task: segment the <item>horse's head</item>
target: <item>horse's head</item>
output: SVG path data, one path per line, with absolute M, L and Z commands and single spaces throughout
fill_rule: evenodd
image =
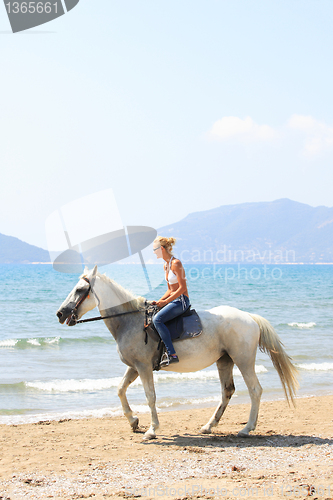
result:
M 70 326 L 74 326 L 78 320 L 85 314 L 97 306 L 97 302 L 94 293 L 91 292 L 95 282 L 97 271 L 97 267 L 96 265 L 92 271 L 88 271 L 80 277 L 79 281 L 59 308 L 56 314 L 61 324 L 63 324 L 66 320 L 66 324 Z

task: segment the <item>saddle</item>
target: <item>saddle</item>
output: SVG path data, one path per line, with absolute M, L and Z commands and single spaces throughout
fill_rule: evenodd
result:
M 180 315 L 173 319 L 166 322 L 165 324 L 169 330 L 173 342 L 196 337 L 202 333 L 202 328 L 201 321 L 196 311 L 190 307 Z M 146 333 L 146 338 L 145 343 L 148 343 L 148 335 L 160 343 L 161 341 L 160 337 L 152 321 L 154 316 L 159 310 L 156 305 L 148 304 L 146 301 L 145 320 L 144 330 Z

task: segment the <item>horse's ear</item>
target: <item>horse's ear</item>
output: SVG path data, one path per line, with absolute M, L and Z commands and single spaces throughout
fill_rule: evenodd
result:
M 95 265 L 89 277 L 90 284 L 93 289 L 93 285 L 94 286 L 97 273 L 98 268 L 97 265 Z

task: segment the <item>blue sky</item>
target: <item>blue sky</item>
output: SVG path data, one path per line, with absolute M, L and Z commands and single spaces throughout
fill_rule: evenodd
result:
M 333 206 L 333 127 L 332 90 L 333 4 L 331 0 L 257 1 L 222 0 L 196 1 L 145 1 L 81 0 L 72 11 L 54 21 L 26 32 L 11 34 L 5 8 L 0 8 L 1 77 L 0 140 L 0 233 L 11 235 L 46 248 L 44 222 L 52 212 L 74 199 L 112 188 L 124 224 L 160 227 L 181 219 L 189 213 L 228 204 L 273 200 L 285 197 L 315 206 L 320 205 Z

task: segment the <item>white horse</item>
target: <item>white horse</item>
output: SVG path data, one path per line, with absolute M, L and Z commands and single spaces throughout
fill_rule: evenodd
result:
M 166 371 L 185 372 L 196 372 L 216 363 L 222 390 L 222 398 L 210 420 L 200 429 L 204 433 L 210 433 L 212 428 L 217 425 L 227 406 L 235 390 L 233 379 L 233 365 L 238 367 L 248 388 L 251 400 L 251 408 L 248 423 L 237 435 L 247 437 L 256 427 L 262 389 L 255 372 L 255 362 L 257 347 L 269 355 L 279 375 L 288 404 L 290 399 L 294 404 L 294 398 L 297 387 L 297 370 L 292 363 L 274 329 L 267 320 L 260 316 L 248 313 L 229 306 L 219 306 L 199 313 L 203 328 L 202 335 L 195 338 L 176 342 L 175 347 L 180 362 L 162 369 Z M 159 423 L 156 408 L 156 399 L 153 376 L 153 370 L 157 357 L 157 343 L 151 339 L 145 344 L 144 322 L 145 298 L 136 297 L 108 277 L 97 272 L 97 266 L 90 272 L 87 268 L 79 281 L 57 312 L 60 323 L 66 322 L 70 326 L 76 324 L 77 319 L 97 306 L 102 316 L 113 315 L 113 317 L 103 320 L 116 341 L 120 358 L 128 367 L 118 388 L 118 393 L 124 413 L 134 432 L 138 427 L 138 418 L 134 416 L 126 396 L 126 391 L 130 384 L 140 375 L 151 414 L 151 426 L 144 436 L 146 440 L 155 438 Z

